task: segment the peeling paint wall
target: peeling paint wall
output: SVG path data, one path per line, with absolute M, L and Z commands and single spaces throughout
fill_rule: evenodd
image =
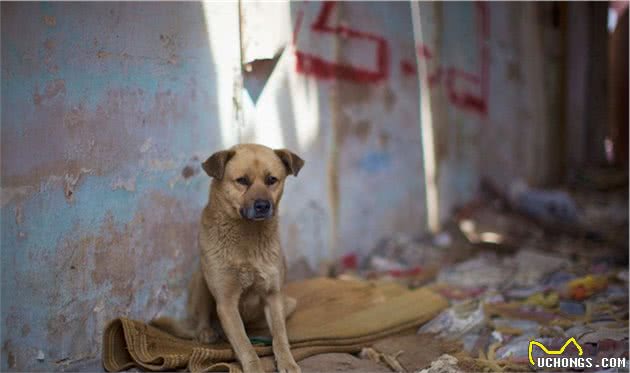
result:
M 106 321 L 121 314 L 146 320 L 159 312 L 181 312 L 187 278 L 195 264 L 197 224 L 201 209 L 207 198 L 208 179 L 200 170 L 200 161 L 223 145 L 218 106 L 227 99 L 219 96 L 217 71 L 223 68 L 216 60 L 201 3 L 9 3 L 2 5 L 2 370 L 53 370 L 99 356 L 101 331 Z
M 210 180 L 200 170 L 200 162 L 212 152 L 242 141 L 293 149 L 307 161 L 298 179 L 288 180 L 281 212 L 283 241 L 290 264 L 304 257 L 312 267 L 350 251 L 366 252 L 382 237 L 395 232 L 420 233 L 427 229 L 416 59 L 427 63 L 435 139 L 441 217 L 473 196 L 482 176 L 503 185 L 516 176 L 538 184 L 546 182 L 545 159 L 553 145 L 554 111 L 544 105 L 543 93 L 553 96 L 555 91 L 541 83 L 550 49 L 529 39 L 530 34 L 542 34 L 547 26 L 536 20 L 541 8 L 530 4 L 487 3 L 422 3 L 423 43 L 414 40 L 409 3 L 253 3 L 249 5 L 227 3 L 2 3 L 2 163 L 2 370 L 69 370 L 100 357 L 101 332 L 108 319 L 123 315 L 141 319 L 182 312 L 186 282 L 195 264 L 197 223 Z M 278 25 L 256 37 L 262 15 L 276 14 Z M 251 64 L 253 71 L 241 75 L 241 61 Z
M 420 4 L 423 40 L 414 40 L 409 2 L 359 2 L 257 3 L 249 9 L 246 3 L 242 24 L 246 39 L 264 59 L 274 54 L 259 46 L 267 41 L 271 51 L 276 44 L 268 42 L 268 35 L 248 26 L 257 14 L 290 14 L 292 22 L 291 42 L 285 47 L 270 75 L 265 74 L 266 67 L 256 74 L 257 63 L 252 63 L 253 72 L 245 77 L 264 87 L 259 95 L 243 93 L 245 124 L 242 139 L 290 147 L 303 153 L 308 162 L 299 182 L 290 184 L 283 210 L 290 227 L 283 232 L 290 260 L 305 255 L 311 264 L 352 251 L 366 252 L 382 237 L 393 231 L 415 234 L 426 230 L 425 185 L 421 144 L 417 58 L 426 64 L 434 134 L 439 216 L 446 220 L 454 207 L 464 203 L 474 196 L 483 177 L 506 190 L 513 179 L 520 178 L 534 185 L 554 183 L 560 167 L 555 160 L 563 158 L 561 143 L 562 107 L 558 66 L 564 57 L 558 47 L 562 27 L 553 25 L 552 6 L 529 3 L 439 2 Z M 249 62 L 256 54 L 245 49 Z

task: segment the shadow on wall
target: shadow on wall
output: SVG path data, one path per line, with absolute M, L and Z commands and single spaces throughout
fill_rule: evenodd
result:
M 225 83 L 217 74 L 227 68 L 216 63 L 212 37 L 200 3 L 2 3 L 2 144 L 1 155 L 2 189 L 2 370 L 43 370 L 76 369 L 100 356 L 102 328 L 109 319 L 122 315 L 145 320 L 161 312 L 177 313 L 182 311 L 187 279 L 195 265 L 197 220 L 207 199 L 208 178 L 200 171 L 200 162 L 211 153 L 225 146 L 226 136 L 219 124 L 233 104 Z

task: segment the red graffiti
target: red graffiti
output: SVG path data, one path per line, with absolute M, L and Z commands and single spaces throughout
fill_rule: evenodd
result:
M 449 102 L 458 107 L 482 114 L 486 114 L 488 108 L 489 86 L 489 50 L 486 42 L 489 35 L 489 16 L 487 4 L 481 3 L 476 3 L 476 7 L 478 24 L 478 38 L 480 58 L 480 71 L 477 73 L 471 73 L 464 70 L 449 66 L 447 67 L 438 66 L 430 70 L 427 77 L 429 86 L 434 87 L 440 83 L 444 83 Z M 404 76 L 414 76 L 417 74 L 415 63 L 406 60 L 402 60 L 400 68 Z M 429 47 L 423 44 L 419 46 L 417 51 L 419 58 L 424 59 L 428 62 L 433 58 L 433 53 Z M 473 90 L 461 88 L 462 84 L 468 87 L 475 87 L 478 89 Z
M 415 64 L 407 60 L 403 60 L 400 64 L 401 70 L 403 74 L 403 75 L 410 76 L 414 76 L 416 73 L 416 68 Z
M 342 38 L 347 42 L 358 41 L 368 41 L 375 45 L 375 68 L 371 69 L 346 63 L 330 61 L 319 56 L 297 49 L 297 38 L 303 22 L 303 11 L 298 12 L 296 23 L 293 33 L 293 43 L 295 47 L 296 65 L 296 72 L 314 76 L 320 79 L 341 79 L 361 83 L 372 83 L 381 81 L 387 78 L 389 67 L 389 49 L 387 41 L 382 37 L 375 34 L 357 30 L 341 25 L 337 26 L 331 25 L 332 17 L 336 2 L 323 2 L 317 16 L 310 26 L 310 32 L 316 35 L 329 35 Z M 488 109 L 489 87 L 489 49 L 487 42 L 490 33 L 489 24 L 489 9 L 487 4 L 478 1 L 475 5 L 479 54 L 479 71 L 471 72 L 452 66 L 432 66 L 428 62 L 429 68 L 427 79 L 429 86 L 433 88 L 440 84 L 444 85 L 449 102 L 459 108 L 485 115 Z M 401 73 L 405 76 L 416 76 L 416 61 L 403 60 L 400 64 Z M 429 46 L 422 44 L 417 47 L 418 57 L 429 62 L 434 59 L 434 54 Z
M 458 80 L 467 81 L 475 85 L 481 86 L 480 80 L 479 76 L 474 75 L 464 71 L 453 68 L 449 68 L 447 72 L 446 83 L 447 92 L 449 100 L 452 104 L 465 109 L 469 109 L 480 113 L 485 114 L 487 107 L 485 99 L 480 95 L 467 91 L 458 91 L 456 85 Z
M 487 4 L 483 3 L 476 3 L 476 7 L 478 26 L 478 40 L 480 57 L 480 71 L 477 73 L 472 73 L 453 67 L 447 67 L 437 66 L 428 72 L 427 80 L 430 87 L 435 87 L 437 84 L 444 83 L 449 101 L 454 105 L 460 108 L 483 114 L 487 114 L 489 91 L 489 50 L 486 42 L 489 36 L 489 14 Z M 402 60 L 400 68 L 404 76 L 415 76 L 417 72 L 415 64 L 406 60 Z M 417 52 L 420 59 L 425 59 L 428 63 L 433 57 L 433 53 L 427 45 L 423 44 L 417 47 Z M 472 91 L 461 88 L 462 83 L 468 87 L 476 87 L 477 89 Z
M 389 58 L 388 45 L 385 39 L 374 34 L 349 28 L 344 26 L 330 26 L 330 18 L 336 4 L 333 2 L 324 2 L 317 17 L 311 27 L 311 31 L 315 33 L 326 34 L 331 34 L 342 37 L 350 42 L 353 40 L 367 40 L 376 44 L 376 54 L 374 57 L 376 61 L 376 69 L 372 70 L 361 67 L 351 65 L 332 61 L 327 61 L 320 57 L 300 51 L 296 49 L 296 70 L 300 73 L 316 76 L 321 79 L 330 79 L 337 78 L 362 83 L 372 83 L 384 80 L 387 76 L 389 68 Z M 294 32 L 294 46 L 301 26 L 303 14 L 299 14 Z
M 453 68 L 449 69 L 446 81 L 448 96 L 450 102 L 464 109 L 468 109 L 479 113 L 485 115 L 488 109 L 489 85 L 489 48 L 486 42 L 489 37 L 489 10 L 487 4 L 482 2 L 477 2 L 475 8 L 477 13 L 478 31 L 477 32 L 480 57 L 480 70 L 478 74 L 473 74 Z M 457 90 L 456 85 L 458 80 L 467 81 L 478 87 L 478 91 L 474 92 L 461 90 Z

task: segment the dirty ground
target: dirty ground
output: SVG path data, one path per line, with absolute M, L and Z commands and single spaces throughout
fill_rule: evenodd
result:
M 357 354 L 329 353 L 309 357 L 299 362 L 303 372 L 421 372 L 425 373 L 519 371 L 535 371 L 528 361 L 528 343 L 534 339 L 550 349 L 559 349 L 571 337 L 578 339 L 586 357 L 620 357 L 628 363 L 628 200 L 626 190 L 602 190 L 588 186 L 566 191 L 535 191 L 525 197 L 501 196 L 492 187 L 485 187 L 479 198 L 457 210 L 440 234 L 415 237 L 395 235 L 384 239 L 364 256 L 351 253 L 343 257 L 335 267 L 325 270 L 340 279 L 367 281 L 395 289 L 402 285 L 412 288 L 426 286 L 448 299 L 450 306 L 420 328 L 378 341 Z M 299 263 L 291 268 L 293 278 L 316 276 L 308 267 Z M 628 368 L 597 369 L 591 368 L 583 371 L 624 372 Z M 577 352 L 569 346 L 566 352 L 572 357 Z M 541 356 L 541 351 L 534 350 L 533 357 Z
M 377 283 L 381 289 L 401 289 L 401 284 L 410 288 L 427 287 L 447 298 L 450 306 L 419 328 L 380 340 L 356 354 L 328 353 L 312 356 L 298 362 L 304 372 L 421 372 L 426 373 L 536 371 L 529 362 L 528 341 L 536 340 L 551 350 L 557 350 L 572 337 L 579 341 L 585 357 L 612 357 L 624 359 L 626 368 L 595 369 L 589 368 L 580 371 L 628 372 L 628 201 L 626 190 L 603 190 L 589 185 L 565 191 L 550 191 L 519 188 L 509 195 L 502 195 L 490 186 L 485 186 L 477 199 L 456 211 L 441 233 L 416 237 L 397 234 L 384 239 L 364 256 L 350 253 L 325 271 L 340 279 Z M 290 268 L 293 279 L 317 276 L 303 262 Z M 577 350 L 571 345 L 566 348 L 568 356 L 576 356 Z M 542 356 L 542 351 L 537 349 L 531 353 L 534 358 Z
M 529 340 L 535 340 L 551 349 L 559 349 L 572 336 L 579 341 L 586 357 L 613 357 L 625 359 L 625 368 L 597 369 L 593 367 L 584 371 L 628 372 L 628 201 L 626 188 L 617 191 L 582 181 L 575 189 L 563 191 L 519 190 L 513 195 L 501 195 L 487 185 L 478 199 L 458 210 L 442 233 L 433 236 L 413 237 L 395 235 L 383 240 L 364 257 L 351 253 L 343 257 L 334 272 L 341 278 L 360 278 L 375 282 L 394 281 L 412 287 L 427 286 L 449 299 L 450 307 L 418 330 L 417 334 L 391 338 L 366 349 L 356 358 L 338 354 L 313 357 L 303 363 L 304 371 L 396 371 L 419 372 L 494 371 L 533 371 L 528 356 Z M 576 356 L 577 349 L 567 346 L 568 356 Z M 534 358 L 544 355 L 536 347 L 532 353 Z

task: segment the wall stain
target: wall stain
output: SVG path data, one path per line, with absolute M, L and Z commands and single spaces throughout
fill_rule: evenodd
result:
M 336 83 L 338 92 L 338 96 L 344 106 L 347 105 L 354 105 L 363 104 L 371 102 L 375 87 L 371 85 L 367 85 L 345 81 L 337 81 Z
M 136 188 L 136 179 L 135 175 L 125 179 L 120 177 L 115 180 L 111 185 L 112 190 L 122 189 L 131 192 L 135 192 Z
M 181 174 L 183 178 L 187 179 L 199 173 L 199 170 L 189 165 L 187 165 L 182 169 Z
M 24 222 L 24 218 L 23 207 L 21 204 L 17 204 L 15 208 L 15 221 L 16 225 L 20 225 Z
M 43 44 L 45 50 L 43 62 L 46 67 L 47 71 L 52 74 L 56 74 L 59 70 L 58 65 L 54 64 L 53 61 L 54 53 L 56 49 L 56 42 L 53 38 L 48 38 Z
M 358 122 L 357 122 L 355 126 L 355 130 L 354 134 L 361 142 L 365 142 L 370 134 L 371 126 L 370 122 L 366 120 L 362 120 Z
M 31 329 L 29 325 L 28 324 L 24 324 L 21 329 L 21 335 L 24 337 L 28 335 L 30 333 Z
M 82 178 L 84 174 L 91 174 L 93 170 L 83 168 L 77 169 L 74 163 L 68 167 L 68 173 L 65 174 L 63 182 L 63 187 L 65 199 L 69 202 L 74 202 L 74 194 L 77 186 Z
M 176 198 L 159 192 L 151 192 L 143 201 L 140 208 L 130 222 L 122 224 L 117 221 L 112 213 L 108 212 L 97 231 L 64 240 L 57 248 L 53 257 L 44 256 L 33 260 L 52 263 L 57 283 L 48 298 L 51 310 L 56 310 L 47 321 L 47 340 L 52 345 L 67 341 L 62 354 L 47 352 L 53 358 L 58 360 L 87 353 L 84 344 L 88 341 L 93 344 L 88 356 L 98 356 L 100 349 L 100 334 L 106 321 L 121 315 L 136 315 L 143 318 L 147 318 L 157 313 L 175 298 L 185 293 L 187 277 L 197 256 L 196 243 L 198 224 L 197 214 L 191 214 L 190 206 Z M 76 231 L 82 231 L 78 225 Z M 181 247 L 190 249 L 185 251 Z
M 381 130 L 379 134 L 379 144 L 382 148 L 386 148 L 389 143 L 390 139 L 390 135 L 384 130 Z
M 48 81 L 45 85 L 44 89 L 41 93 L 37 87 L 36 90 L 32 97 L 34 105 L 40 105 L 45 101 L 50 100 L 54 98 L 59 95 L 65 95 L 66 92 L 65 81 L 60 79 Z
M 43 44 L 45 49 L 49 52 L 53 52 L 55 49 L 56 43 L 54 39 L 49 38 Z
M 396 96 L 394 92 L 391 88 L 390 86 L 386 86 L 384 92 L 384 103 L 385 109 L 389 112 L 391 112 L 396 102 Z
M 360 120 L 353 122 L 346 114 L 340 113 L 341 120 L 339 126 L 339 138 L 341 144 L 345 143 L 349 138 L 353 137 L 357 139 L 362 143 L 365 143 L 368 139 L 372 129 L 372 125 L 370 121 L 366 120 Z
M 103 50 L 99 50 L 96 55 L 97 55 L 97 58 L 102 59 L 106 58 L 111 56 L 112 54 L 113 53 L 109 52 Z
M 67 90 L 63 79 L 47 81 L 44 90 L 36 89 L 33 98 L 36 108 L 33 116 L 22 125 L 23 133 L 3 128 L 2 139 L 2 205 L 12 200 L 23 200 L 39 189 L 42 182 L 62 187 L 65 196 L 70 201 L 83 174 L 103 175 L 132 162 L 145 161 L 145 165 L 155 170 L 173 169 L 177 166 L 173 160 L 153 158 L 149 161 L 141 156 L 144 152 L 148 156 L 159 153 L 155 143 L 144 146 L 149 133 L 159 133 L 154 126 L 168 127 L 188 111 L 189 104 L 187 97 L 188 91 L 181 94 L 168 90 L 156 92 L 153 98 L 146 98 L 141 89 L 117 89 L 108 90 L 104 99 L 93 110 L 89 110 L 81 103 L 66 109 L 65 96 Z M 152 123 L 151 127 L 137 125 L 146 122 Z M 51 123 L 42 127 L 41 123 Z
M 7 340 L 3 345 L 2 350 L 4 351 L 4 355 L 7 356 L 8 367 L 14 370 L 17 366 L 17 361 L 14 353 L 12 349 L 11 341 Z
M 100 356 L 102 330 L 108 320 L 122 316 L 148 320 L 160 311 L 175 314 L 183 310 L 187 280 L 198 255 L 196 241 L 198 220 L 207 179 L 193 178 L 199 167 L 186 159 L 186 155 L 217 147 L 222 141 L 216 114 L 218 106 L 216 64 L 223 56 L 214 56 L 209 46 L 201 4 L 176 5 L 162 4 L 114 5 L 7 3 L 2 5 L 2 53 L 8 61 L 3 67 L 3 101 L 12 109 L 3 114 L 0 154 L 2 221 L 3 253 L 2 336 L 3 340 L 1 370 L 70 370 L 70 363 Z M 176 188 L 169 188 L 168 178 L 178 177 L 185 166 L 192 167 L 183 173 L 191 179 Z M 157 37 L 161 33 L 167 35 L 164 46 Z M 153 140 L 142 148 L 148 137 Z M 85 32 L 71 32 L 79 27 Z M 180 25 L 179 18 L 188 20 Z
M 55 27 L 56 25 L 56 17 L 51 15 L 44 15 L 42 18 L 43 23 L 47 26 L 51 27 Z

